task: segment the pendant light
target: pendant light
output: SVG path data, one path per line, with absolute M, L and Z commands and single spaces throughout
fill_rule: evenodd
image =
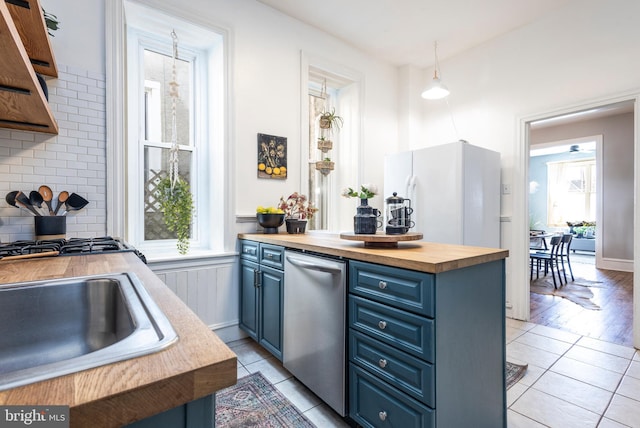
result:
M 435 61 L 434 68 L 434 75 L 433 79 L 428 87 L 422 92 L 421 96 L 426 99 L 435 100 L 444 98 L 449 95 L 449 91 L 445 85 L 441 83 L 441 81 L 438 75 L 439 69 L 439 63 L 437 53 L 437 40 L 434 44 Z

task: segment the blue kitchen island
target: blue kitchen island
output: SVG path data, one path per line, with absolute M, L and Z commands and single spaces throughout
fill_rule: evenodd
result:
M 421 242 L 399 243 L 398 248 L 365 248 L 362 243 L 343 240 L 337 235 L 310 232 L 302 235 L 240 234 L 241 242 L 251 241 L 340 258 L 348 263 L 348 291 L 345 297 L 347 350 L 345 362 L 348 417 L 363 427 L 506 427 L 505 350 L 505 258 L 509 255 L 507 250 Z M 295 285 L 284 282 L 284 292 Z

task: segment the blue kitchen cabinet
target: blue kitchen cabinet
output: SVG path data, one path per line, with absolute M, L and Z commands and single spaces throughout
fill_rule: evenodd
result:
M 150 417 L 125 426 L 127 428 L 215 428 L 215 393 L 201 398 Z
M 362 427 L 403 427 L 428 428 L 485 427 L 489 428 L 506 427 L 505 348 L 505 317 L 504 260 L 495 261 L 433 274 L 351 260 L 349 267 L 349 416 Z
M 282 346 L 284 286 L 284 247 L 244 240 L 240 240 L 240 328 L 280 360 L 282 360 Z

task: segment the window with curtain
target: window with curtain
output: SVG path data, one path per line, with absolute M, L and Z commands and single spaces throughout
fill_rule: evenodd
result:
M 566 221 L 595 221 L 596 211 L 596 163 L 594 158 L 589 160 L 554 162 L 547 164 L 548 176 L 548 225 L 556 227 L 566 227 Z

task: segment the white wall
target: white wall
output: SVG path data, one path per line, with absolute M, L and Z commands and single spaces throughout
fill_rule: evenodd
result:
M 51 39 L 54 52 L 57 63 L 93 72 L 104 74 L 105 66 L 105 56 L 104 33 L 105 28 L 104 13 L 104 0 L 79 1 L 75 0 L 41 0 L 42 7 L 49 13 L 55 15 L 60 23 L 59 28 Z
M 511 251 L 507 263 L 507 299 L 520 306 L 518 311 L 507 312 L 521 318 L 528 309 L 528 293 L 523 292 L 526 286 L 526 244 L 524 235 L 528 226 L 526 215 L 526 170 L 521 169 L 524 142 L 521 135 L 520 122 L 523 118 L 629 93 L 638 92 L 640 88 L 640 50 L 637 46 L 640 34 L 637 18 L 640 14 L 640 2 L 632 0 L 580 0 L 556 10 L 553 14 L 452 58 L 441 60 L 441 78 L 451 91 L 449 99 L 460 135 L 456 135 L 452 127 L 446 103 L 442 101 L 422 103 L 424 139 L 421 146 L 440 144 L 463 138 L 474 144 L 502 152 L 502 181 L 511 184 L 512 194 L 502 196 L 502 214 L 505 219 L 502 230 L 502 246 Z M 422 84 L 426 84 L 433 71 L 425 70 Z

